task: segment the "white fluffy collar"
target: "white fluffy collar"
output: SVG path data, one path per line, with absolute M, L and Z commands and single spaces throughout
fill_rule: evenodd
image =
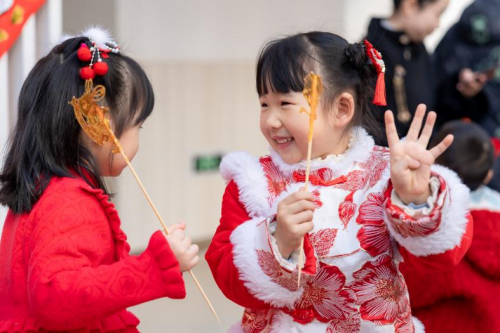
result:
M 342 175 L 346 170 L 351 170 L 355 162 L 360 163 L 366 162 L 369 158 L 374 147 L 374 140 L 366 131 L 366 130 L 360 127 L 356 127 L 352 129 L 351 136 L 347 149 L 343 154 L 335 155 L 330 155 L 323 159 L 320 158 L 311 160 L 311 170 L 317 170 L 323 168 L 328 168 L 332 170 L 335 175 Z M 270 148 L 270 156 L 273 162 L 280 170 L 284 175 L 291 175 L 294 171 L 306 169 L 306 162 L 305 160 L 292 165 L 285 163 L 277 152 Z

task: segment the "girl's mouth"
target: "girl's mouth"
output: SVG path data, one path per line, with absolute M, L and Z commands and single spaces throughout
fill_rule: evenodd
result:
M 280 149 L 284 149 L 288 147 L 294 140 L 294 138 L 292 137 L 278 137 L 273 140 L 277 143 L 277 147 Z

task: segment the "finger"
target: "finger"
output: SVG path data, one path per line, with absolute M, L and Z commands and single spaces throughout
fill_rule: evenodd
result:
M 441 154 L 447 150 L 452 143 L 454 138 L 453 135 L 449 134 L 436 146 L 430 150 L 435 160 L 436 159 L 441 155 Z
M 435 112 L 431 111 L 427 116 L 427 118 L 422 132 L 418 140 L 418 143 L 425 147 L 427 147 L 429 141 L 432 134 L 433 129 L 436 119 L 437 116 Z
M 398 136 L 394 120 L 394 116 L 392 112 L 393 111 L 387 110 L 384 115 L 385 120 L 386 134 L 388 142 L 389 147 L 393 146 L 399 142 L 399 136 Z
M 419 104 L 417 107 L 416 111 L 406 138 L 406 141 L 416 141 L 418 138 L 422 124 L 424 116 L 425 116 L 426 106 L 425 104 Z
M 284 198 L 280 203 L 287 205 L 293 204 L 295 202 L 301 200 L 310 200 L 314 201 L 315 199 L 311 192 L 302 190 L 306 188 L 302 187 L 301 187 L 298 192 L 293 193 Z
M 186 236 L 183 240 L 182 243 L 184 247 L 186 250 L 190 248 L 189 247 L 192 245 L 192 241 L 191 238 Z
M 192 244 L 188 249 L 186 252 L 190 257 L 193 257 L 198 254 L 199 250 L 199 246 L 196 244 Z
M 171 234 L 172 238 L 174 238 L 180 241 L 184 240 L 185 236 L 185 234 L 182 230 L 178 229 L 175 229 Z
M 291 219 L 291 224 L 294 225 L 298 225 L 304 223 L 311 222 L 313 219 L 313 213 L 309 210 L 295 214 Z
M 291 214 L 295 214 L 308 210 L 313 211 L 317 208 L 315 202 L 307 200 L 300 200 L 288 206 L 289 212 Z
M 297 226 L 296 230 L 297 234 L 304 235 L 310 232 L 314 229 L 314 225 L 313 222 L 306 222 L 308 223 L 303 223 Z
M 299 201 L 304 200 L 312 201 L 312 202 L 316 200 L 316 198 L 311 192 L 299 191 L 301 192 L 292 193 L 294 194 L 290 195 L 290 199 L 288 203 L 288 205 L 290 205 L 294 203 Z
M 199 262 L 200 259 L 198 255 L 196 255 L 189 263 L 189 265 L 190 269 L 194 268 Z
M 182 223 L 178 224 L 174 224 L 168 227 L 168 229 L 170 232 L 171 233 L 176 230 L 185 230 L 186 225 L 185 223 Z

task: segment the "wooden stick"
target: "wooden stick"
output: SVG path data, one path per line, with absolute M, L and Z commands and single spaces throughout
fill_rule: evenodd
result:
M 141 181 L 123 150 L 120 144 L 114 135 L 114 142 L 116 146 L 125 160 L 133 175 L 140 187 L 147 200 L 152 208 L 156 216 L 160 222 L 166 234 L 171 235 L 167 227 L 147 192 Z M 204 291 L 191 269 L 189 272 L 196 285 L 202 294 L 206 302 L 219 323 L 221 325 L 221 321 L 210 301 Z
M 305 191 L 308 191 L 309 178 L 310 172 L 311 157 L 312 151 L 312 136 L 311 139 L 308 143 L 307 163 L 305 177 Z M 302 238 L 300 246 L 299 256 L 298 263 L 298 283 L 297 288 L 300 288 L 300 284 L 302 268 L 303 263 L 304 249 L 304 238 Z

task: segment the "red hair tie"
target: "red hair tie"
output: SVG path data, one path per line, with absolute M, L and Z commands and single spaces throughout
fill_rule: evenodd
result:
M 366 49 L 366 54 L 370 59 L 377 72 L 378 76 L 375 91 L 374 97 L 373 104 L 381 106 L 387 106 L 386 98 L 385 77 L 385 68 L 386 70 L 385 64 L 379 51 L 378 52 L 368 40 L 364 40 L 364 44 Z

